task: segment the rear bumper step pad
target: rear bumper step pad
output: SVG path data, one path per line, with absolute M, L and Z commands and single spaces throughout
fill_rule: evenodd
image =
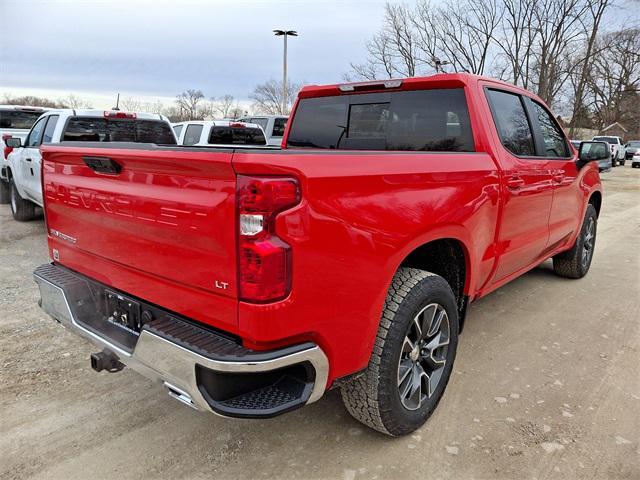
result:
M 156 314 L 151 322 L 144 324 L 138 337 L 106 322 L 98 293 L 109 287 L 56 264 L 45 264 L 34 270 L 34 279 L 40 289 L 42 309 L 65 327 L 99 347 L 108 349 L 118 356 L 120 362 L 149 378 L 162 382 L 171 396 L 194 408 L 233 417 L 258 418 L 274 416 L 318 400 L 325 391 L 328 373 L 328 359 L 320 347 L 310 342 L 271 351 L 256 351 L 245 348 L 231 338 L 198 325 L 155 306 L 140 301 L 143 308 L 149 308 Z M 127 333 L 127 338 L 116 338 Z

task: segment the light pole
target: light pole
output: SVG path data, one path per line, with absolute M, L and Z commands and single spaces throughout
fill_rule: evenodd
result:
M 283 68 L 283 74 L 282 97 L 282 115 L 287 113 L 287 51 L 287 36 L 298 36 L 297 32 L 293 30 L 284 30 L 278 29 L 273 31 L 276 36 L 283 36 L 284 38 Z

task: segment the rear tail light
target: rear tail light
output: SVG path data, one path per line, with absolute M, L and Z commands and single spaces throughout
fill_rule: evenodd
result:
M 242 300 L 257 303 L 271 302 L 285 298 L 291 292 L 292 256 L 290 246 L 277 236 L 275 225 L 276 218 L 279 213 L 300 203 L 300 190 L 298 181 L 292 177 L 264 177 L 239 175 L 237 184 L 238 194 L 239 238 L 239 295 Z
M 107 118 L 119 118 L 132 119 L 136 119 L 137 116 L 136 113 L 129 112 L 115 111 L 104 111 L 104 117 Z
M 230 123 L 230 125 L 228 125 L 232 128 L 246 128 L 246 125 L 243 123 L 235 122 L 237 123 Z

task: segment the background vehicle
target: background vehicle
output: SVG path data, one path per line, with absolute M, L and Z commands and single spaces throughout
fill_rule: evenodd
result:
M 286 127 L 287 122 L 289 117 L 281 115 L 256 115 L 241 118 L 238 121 L 261 125 L 259 126 L 264 130 L 267 141 L 267 144 L 273 146 L 281 146 L 283 137 Z
M 405 435 L 423 424 L 439 403 L 452 370 L 458 339 L 469 304 L 551 257 L 557 275 L 579 279 L 589 272 L 603 192 L 595 162 L 610 155 L 603 142 L 583 142 L 578 158 L 555 119 L 537 96 L 510 84 L 466 74 L 443 74 L 430 77 L 352 84 L 305 87 L 300 92 L 280 150 L 143 146 L 139 148 L 102 144 L 43 146 L 43 179 L 50 254 L 54 261 L 35 270 L 45 312 L 105 350 L 92 356 L 93 368 L 117 371 L 125 365 L 162 382 L 171 396 L 192 407 L 233 417 L 252 418 L 278 415 L 319 399 L 327 388 L 340 386 L 346 407 L 357 420 L 388 435 Z M 114 167 L 109 173 L 98 170 L 104 164 Z
M 625 159 L 630 160 L 631 160 L 634 155 L 639 152 L 640 152 L 640 141 L 636 140 L 637 141 L 629 141 L 625 146 Z
M 596 141 L 602 141 L 606 142 L 610 145 L 612 160 L 612 168 L 619 164 L 624 166 L 625 162 L 625 151 L 621 137 L 613 136 L 596 136 L 591 140 Z
M 12 136 L 24 140 L 30 129 L 40 115 L 49 109 L 47 108 L 15 105 L 0 105 L 0 204 L 5 204 L 10 202 L 10 189 L 9 180 L 7 174 L 7 157 L 11 150 L 5 145 L 5 140 Z
M 218 120 L 220 121 L 191 121 L 176 123 L 172 125 L 178 140 L 178 145 L 191 146 L 241 146 L 262 147 L 267 145 L 266 138 L 263 130 L 259 125 L 234 121 Z
M 632 168 L 640 167 L 640 151 L 637 151 L 633 156 L 631 160 L 631 164 Z
M 36 121 L 23 142 L 17 137 L 7 139 L 8 145 L 13 147 L 13 151 L 9 154 L 6 173 L 10 186 L 11 211 L 15 220 L 22 221 L 34 219 L 36 206 L 42 206 L 41 171 L 41 144 L 65 142 L 122 142 L 176 144 L 176 139 L 166 117 L 154 114 L 115 111 L 62 109 L 47 111 Z

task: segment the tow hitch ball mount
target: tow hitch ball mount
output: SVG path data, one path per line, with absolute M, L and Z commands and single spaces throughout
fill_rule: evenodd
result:
M 112 352 L 105 348 L 103 351 L 91 354 L 90 358 L 91 364 L 92 369 L 98 372 L 105 370 L 111 373 L 119 372 L 123 369 L 125 365 L 119 361 L 119 358 Z

